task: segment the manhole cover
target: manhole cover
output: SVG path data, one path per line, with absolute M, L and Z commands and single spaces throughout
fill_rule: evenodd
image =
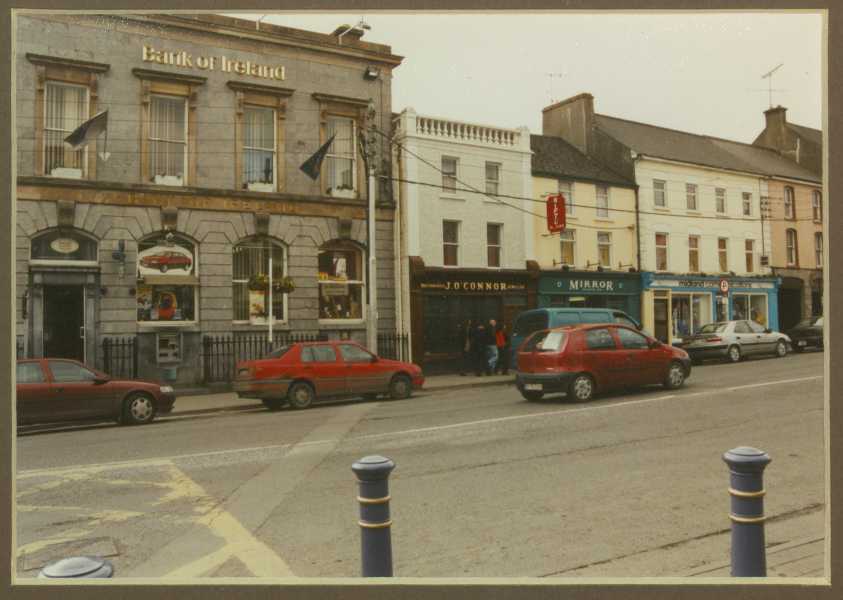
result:
M 75 556 L 87 556 L 108 557 L 120 555 L 112 538 L 108 537 L 100 537 L 75 540 L 49 545 L 35 552 L 20 555 L 18 559 L 18 570 L 23 571 L 29 571 L 43 568 L 46 564 L 59 559 Z

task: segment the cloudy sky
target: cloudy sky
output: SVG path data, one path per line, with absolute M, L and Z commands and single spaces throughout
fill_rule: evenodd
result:
M 587 91 L 594 96 L 597 113 L 750 143 L 763 127 L 763 111 L 769 107 L 768 81 L 760 76 L 784 62 L 773 77 L 773 103 L 788 107 L 788 121 L 816 128 L 822 127 L 822 55 L 823 19 L 819 13 L 740 13 L 602 14 L 526 13 L 506 12 L 386 14 L 382 13 L 280 13 L 266 16 L 263 21 L 330 34 L 339 24 L 364 21 L 372 26 L 363 39 L 391 46 L 394 53 L 405 57 L 403 64 L 395 70 L 393 84 L 393 111 L 412 106 L 418 113 L 507 127 L 528 126 L 533 133 L 541 132 L 541 109 L 554 101 Z M 258 14 L 231 15 L 258 19 Z

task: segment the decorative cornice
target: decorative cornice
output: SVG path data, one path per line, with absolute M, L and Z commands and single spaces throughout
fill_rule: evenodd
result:
M 139 68 L 132 68 L 132 74 L 141 79 L 158 81 L 177 82 L 192 85 L 202 85 L 206 83 L 207 79 L 206 77 L 182 74 L 162 71 L 158 71 Z
M 368 107 L 370 101 L 362 99 L 315 92 L 312 93 L 312 97 L 319 102 L 344 104 L 362 107 Z
M 29 62 L 38 65 L 50 66 L 66 68 L 71 68 L 100 73 L 107 72 L 110 68 L 109 64 L 65 58 L 29 53 L 25 55 Z
M 255 93 L 271 95 L 282 97 L 289 97 L 293 95 L 295 91 L 294 89 L 286 88 L 281 88 L 245 82 L 233 80 L 229 80 L 226 85 L 232 90 L 250 93 Z

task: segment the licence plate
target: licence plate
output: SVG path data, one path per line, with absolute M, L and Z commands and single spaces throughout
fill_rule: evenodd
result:
M 534 384 L 526 384 L 524 385 L 524 389 L 530 391 L 541 391 L 543 388 L 542 384 L 538 384 L 532 383 Z
M 806 341 L 804 340 L 799 340 L 797 343 L 798 346 L 804 346 L 806 345 Z

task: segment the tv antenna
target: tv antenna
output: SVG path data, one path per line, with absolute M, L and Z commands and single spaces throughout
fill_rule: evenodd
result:
M 783 62 L 777 66 L 763 75 L 762 75 L 761 79 L 768 79 L 769 106 L 771 108 L 773 107 L 772 98 L 772 90 L 773 92 L 772 83 L 772 76 L 777 70 L 783 66 Z M 775 91 L 780 91 L 779 89 Z
M 555 98 L 553 96 L 553 78 L 560 78 L 564 77 L 564 73 L 546 73 L 546 75 L 550 80 L 549 90 L 550 100 L 551 105 L 555 102 Z

